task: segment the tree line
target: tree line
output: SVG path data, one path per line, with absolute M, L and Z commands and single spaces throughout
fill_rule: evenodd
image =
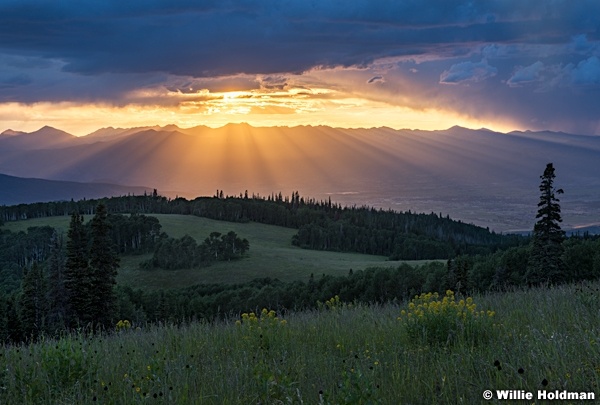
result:
M 24 269 L 28 269 L 35 263 L 42 263 L 48 260 L 53 251 L 55 241 L 61 235 L 55 235 L 56 230 L 48 225 L 38 227 L 29 227 L 27 231 L 13 232 L 0 228 L 0 287 L 6 294 L 18 289 L 24 274 Z M 123 215 L 119 214 L 107 214 L 106 220 L 109 226 L 108 231 L 115 251 L 120 254 L 140 254 L 154 252 L 157 242 L 168 237 L 161 229 L 162 227 L 157 218 L 140 214 Z M 89 222 L 83 225 L 85 234 L 91 233 L 92 223 Z
M 92 219 L 85 225 L 83 215 L 76 212 L 72 213 L 66 241 L 61 233 L 50 227 L 32 227 L 26 232 L 18 232 L 15 239 L 10 231 L 1 232 L 0 246 L 8 249 L 0 251 L 3 265 L 7 262 L 12 265 L 2 272 L 14 276 L 0 283 L 0 340 L 14 342 L 36 338 L 44 334 L 53 335 L 80 328 L 90 331 L 111 329 L 122 312 L 123 300 L 117 297 L 116 279 L 120 259 L 119 254 L 136 254 L 153 251 L 154 255 L 148 264 L 166 269 L 187 268 L 210 264 L 218 260 L 235 260 L 241 258 L 249 248 L 248 240 L 239 238 L 234 231 L 223 235 L 214 231 L 199 246 L 189 235 L 179 239 L 170 238 L 163 232 L 157 218 L 133 213 L 128 217 L 117 214 L 108 214 L 105 205 L 99 204 Z M 18 271 L 10 274 L 10 270 Z
M 462 295 L 478 291 L 502 291 L 517 287 L 528 287 L 530 274 L 528 269 L 532 246 L 528 245 L 512 248 L 487 255 L 462 256 L 446 261 L 435 261 L 419 266 L 403 264 L 395 268 L 372 268 L 362 271 L 351 271 L 345 276 L 321 275 L 317 277 L 311 276 L 308 281 L 283 282 L 276 279 L 264 278 L 238 284 L 201 284 L 182 289 L 164 290 L 147 290 L 121 286 L 115 288 L 115 319 L 127 319 L 135 324 L 142 325 L 146 322 L 171 322 L 176 323 L 224 318 L 247 311 L 260 309 L 264 307 L 286 312 L 318 308 L 318 302 L 324 302 L 337 294 L 343 302 L 370 303 L 403 302 L 422 292 L 445 292 L 448 288 Z M 0 297 L 0 339 L 14 341 L 30 338 L 33 332 L 39 333 L 32 325 L 42 324 L 46 333 L 52 333 L 52 325 L 61 324 L 58 308 L 65 305 L 59 298 L 64 295 L 53 292 L 46 301 L 41 294 L 35 307 L 32 302 L 23 301 L 24 297 L 31 297 L 47 288 L 37 272 L 48 272 L 54 266 L 48 263 L 45 267 L 34 265 L 23 281 L 22 293 Z M 600 238 L 586 237 L 572 237 L 564 241 L 561 259 L 565 269 L 563 282 L 594 280 L 600 278 Z M 43 308 L 48 304 L 49 312 L 32 308 Z M 61 259 L 52 255 L 49 261 Z
M 228 261 L 241 259 L 249 249 L 250 245 L 248 240 L 239 238 L 235 232 L 231 231 L 224 235 L 218 232 L 211 232 L 209 236 L 201 243 L 198 245 L 193 237 L 186 235 L 178 239 L 172 238 L 162 238 L 157 242 L 154 250 L 153 257 L 149 260 L 141 263 L 141 268 L 160 268 L 168 270 L 196 268 L 209 266 L 212 263 L 218 261 Z
M 88 229 L 84 226 L 83 216 L 77 213 L 72 213 L 65 250 L 63 247 L 65 243 L 59 233 L 53 232 L 50 242 L 48 257 L 44 264 L 36 262 L 29 268 L 25 269 L 20 291 L 9 298 L 4 297 L 0 308 L 4 313 L 0 314 L 0 333 L 4 333 L 6 339 L 14 341 L 20 338 L 35 338 L 44 333 L 53 333 L 83 327 L 94 329 L 100 327 L 108 327 L 113 321 L 117 312 L 115 289 L 117 270 L 119 266 L 119 256 L 113 248 L 114 244 L 110 237 L 106 208 L 99 204 Z
M 387 256 L 394 260 L 444 259 L 461 254 L 481 254 L 527 243 L 527 238 L 514 235 L 502 235 L 474 225 L 456 221 L 437 213 L 424 214 L 378 209 L 365 206 L 343 207 L 337 203 L 301 197 L 297 191 L 285 197 L 280 193 L 263 197 L 246 193 L 235 196 L 225 196 L 221 189 L 212 197 L 200 197 L 190 201 L 183 198 L 168 199 L 159 195 L 156 191 L 152 195 L 115 197 L 99 200 L 88 200 L 17 205 L 8 207 L 0 207 L 0 217 L 6 221 L 60 215 L 74 211 L 93 214 L 97 204 L 102 202 L 110 213 L 171 214 L 191 215 L 232 222 L 255 222 L 298 229 L 292 241 L 294 245 L 309 249 L 354 252 Z

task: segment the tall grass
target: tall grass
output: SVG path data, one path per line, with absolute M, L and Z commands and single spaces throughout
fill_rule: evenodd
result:
M 599 283 L 585 286 L 564 286 L 556 288 L 524 290 L 473 297 L 478 310 L 495 312 L 492 330 L 483 343 L 474 344 L 471 339 L 455 338 L 451 344 L 435 344 L 406 333 L 406 324 L 397 318 L 408 305 L 367 306 L 346 304 L 333 300 L 319 310 L 289 314 L 256 313 L 253 322 L 250 315 L 234 317 L 228 321 L 208 324 L 196 323 L 181 328 L 172 325 L 123 328 L 117 333 L 93 337 L 75 335 L 56 340 L 48 339 L 28 346 L 4 346 L 0 360 L 0 404 L 127 404 L 146 403 L 195 404 L 276 404 L 300 403 L 363 404 L 372 403 L 393 404 L 484 403 L 482 392 L 487 389 L 595 391 L 600 396 L 600 302 Z

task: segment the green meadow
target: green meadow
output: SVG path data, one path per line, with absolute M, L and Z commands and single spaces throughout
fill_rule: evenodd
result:
M 600 396 L 600 283 L 525 290 L 473 296 L 474 312 L 484 311 L 481 324 L 473 317 L 470 323 L 456 321 L 449 312 L 424 322 L 415 308 L 416 322 L 398 319 L 403 310 L 410 312 L 407 303 L 378 306 L 352 305 L 333 300 L 314 311 L 284 314 L 265 311 L 213 323 L 196 323 L 186 326 L 122 326 L 117 333 L 90 337 L 75 335 L 56 340 L 49 339 L 25 346 L 5 346 L 0 357 L 0 403 L 7 404 L 278 404 L 451 404 L 505 403 L 496 399 L 485 401 L 481 394 L 486 390 L 506 389 L 531 391 L 537 397 L 537 390 L 591 392 Z M 436 339 L 419 338 L 409 333 L 420 328 L 420 332 L 436 334 Z M 445 323 L 452 326 L 444 336 L 438 326 Z M 544 403 L 535 399 L 526 403 Z
M 150 270 L 140 269 L 139 264 L 149 259 L 151 255 L 122 256 L 117 282 L 122 285 L 149 288 L 179 288 L 201 283 L 243 283 L 253 279 L 266 277 L 277 278 L 283 281 L 308 280 L 312 273 L 316 278 L 323 274 L 334 275 L 347 275 L 350 269 L 354 271 L 363 270 L 369 267 L 397 267 L 402 261 L 389 261 L 386 257 L 369 255 L 308 250 L 292 246 L 291 238 L 297 232 L 293 229 L 257 223 L 233 223 L 186 215 L 171 215 L 151 214 L 159 219 L 163 230 L 170 236 L 178 238 L 188 234 L 201 243 L 212 231 L 224 233 L 235 231 L 239 237 L 248 239 L 250 243 L 250 251 L 243 260 L 215 263 L 209 267 L 197 269 L 171 270 L 167 271 L 159 269 Z M 48 225 L 63 231 L 66 235 L 69 224 L 70 217 L 51 217 L 4 223 L 4 228 L 15 232 L 26 231 L 28 227 Z M 409 263 L 417 265 L 427 261 L 410 261 Z M 86 216 L 85 221 L 89 220 L 92 216 Z

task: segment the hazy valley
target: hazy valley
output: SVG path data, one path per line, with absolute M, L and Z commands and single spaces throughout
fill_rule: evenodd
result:
M 109 183 L 111 187 L 88 184 L 97 191 L 88 195 L 81 194 L 81 184 L 71 191 L 64 183 L 46 189 L 53 193 L 17 196 L 14 186 L 4 186 L 0 199 L 2 205 L 38 200 L 64 199 L 133 193 L 155 188 L 163 195 L 191 198 L 201 195 L 213 195 L 217 189 L 234 196 L 247 191 L 264 195 L 281 192 L 288 195 L 296 189 L 303 195 L 334 201 L 349 205 L 367 205 L 403 211 L 434 212 L 499 231 L 529 230 L 534 222 L 539 176 L 546 163 L 553 162 L 557 170 L 557 185 L 565 190 L 562 200 L 564 227 L 568 229 L 598 226 L 600 201 L 600 137 L 548 132 L 518 132 L 504 133 L 455 127 L 442 131 L 393 130 L 389 128 L 345 129 L 317 126 L 256 128 L 246 124 L 230 124 L 216 129 L 203 126 L 186 129 L 175 127 L 105 128 L 83 137 L 77 137 L 48 126 L 32 133 L 6 131 L 0 135 L 0 173 L 12 176 L 84 183 Z

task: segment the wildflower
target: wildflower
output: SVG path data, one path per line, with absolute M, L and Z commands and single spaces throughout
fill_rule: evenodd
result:
M 457 339 L 461 337 L 456 334 L 456 330 L 462 330 L 461 335 L 470 339 L 478 339 L 477 333 L 486 336 L 485 330 L 489 329 L 490 325 L 484 322 L 485 316 L 490 319 L 494 314 L 493 310 L 475 312 L 476 305 L 471 297 L 457 301 L 452 291 L 448 290 L 442 299 L 435 293 L 423 293 L 417 296 L 409 302 L 407 309 L 403 309 L 397 319 L 405 323 L 409 337 L 425 338 L 428 342 L 447 343 L 450 338 Z M 468 321 L 469 328 L 464 327 Z

